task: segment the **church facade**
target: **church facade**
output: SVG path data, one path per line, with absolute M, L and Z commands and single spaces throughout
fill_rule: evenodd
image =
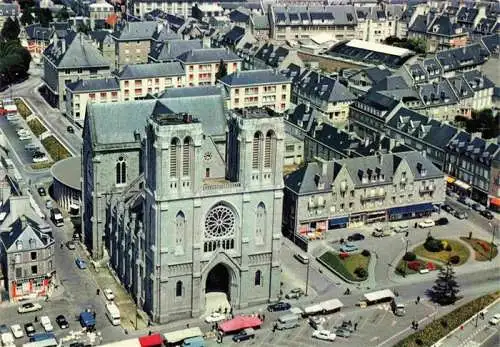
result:
M 139 306 L 158 323 L 203 315 L 206 306 L 205 297 L 208 292 L 225 292 L 232 307 L 237 308 L 277 300 L 280 289 L 280 270 L 279 255 L 283 191 L 283 176 L 282 172 L 284 131 L 282 115 L 263 109 L 225 110 L 222 93 L 212 86 L 174 98 L 135 101 L 131 103 L 96 104 L 90 106 L 84 131 L 83 180 L 84 203 L 83 214 L 84 239 L 94 258 L 99 259 L 105 249 L 109 255 L 109 262 L 126 288 L 130 291 Z M 122 134 L 110 135 L 112 128 L 118 128 Z

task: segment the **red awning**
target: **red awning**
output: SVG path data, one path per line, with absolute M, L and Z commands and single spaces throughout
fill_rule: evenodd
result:
M 139 340 L 141 347 L 159 347 L 163 345 L 163 338 L 161 334 L 157 333 L 158 334 L 155 334 L 139 337 Z
M 256 328 L 261 326 L 262 322 L 258 317 L 252 316 L 237 316 L 237 317 L 219 324 L 219 328 L 222 332 L 227 333 L 239 331 L 248 328 Z
M 491 205 L 500 206 L 500 198 L 494 197 L 490 199 L 490 203 Z

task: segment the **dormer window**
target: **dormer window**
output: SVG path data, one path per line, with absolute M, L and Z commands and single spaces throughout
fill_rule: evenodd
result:
M 23 249 L 23 245 L 22 241 L 18 240 L 17 242 L 16 240 L 16 248 L 17 250 L 21 250 Z
M 368 181 L 368 176 L 365 172 L 365 174 L 363 174 L 362 179 L 362 184 L 366 184 L 370 181 Z

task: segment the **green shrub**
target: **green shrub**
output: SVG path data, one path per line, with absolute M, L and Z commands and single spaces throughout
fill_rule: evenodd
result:
M 460 261 L 460 256 L 456 255 L 449 257 L 449 259 L 450 263 L 455 265 L 459 263 Z
M 369 250 L 366 250 L 366 249 L 362 251 L 361 254 L 366 257 L 369 257 L 371 255 Z
M 427 251 L 432 252 L 439 252 L 443 250 L 443 245 L 441 241 L 441 240 L 436 239 L 431 236 L 429 236 L 426 240 L 424 244 L 424 247 Z
M 445 248 L 445 251 L 450 252 L 452 251 L 452 249 L 451 245 L 447 245 Z
M 404 255 L 403 260 L 408 261 L 412 261 L 416 260 L 416 254 L 412 252 L 408 252 Z
M 359 278 L 363 278 L 367 277 L 368 273 L 367 272 L 364 268 L 359 267 L 357 268 L 356 268 L 354 272 Z

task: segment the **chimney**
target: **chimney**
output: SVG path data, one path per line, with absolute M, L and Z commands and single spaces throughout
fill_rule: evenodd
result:
M 19 219 L 20 219 L 21 225 L 21 230 L 24 230 L 25 229 L 27 225 L 27 221 L 25 215 L 21 215 Z
M 310 104 L 308 101 L 305 105 L 305 113 L 309 113 L 310 111 Z
M 61 40 L 61 45 L 62 53 L 64 54 L 66 50 L 66 39 L 64 38 L 62 39 Z
M 383 155 L 381 154 L 376 155 L 378 156 L 378 162 L 381 166 L 383 163 Z

